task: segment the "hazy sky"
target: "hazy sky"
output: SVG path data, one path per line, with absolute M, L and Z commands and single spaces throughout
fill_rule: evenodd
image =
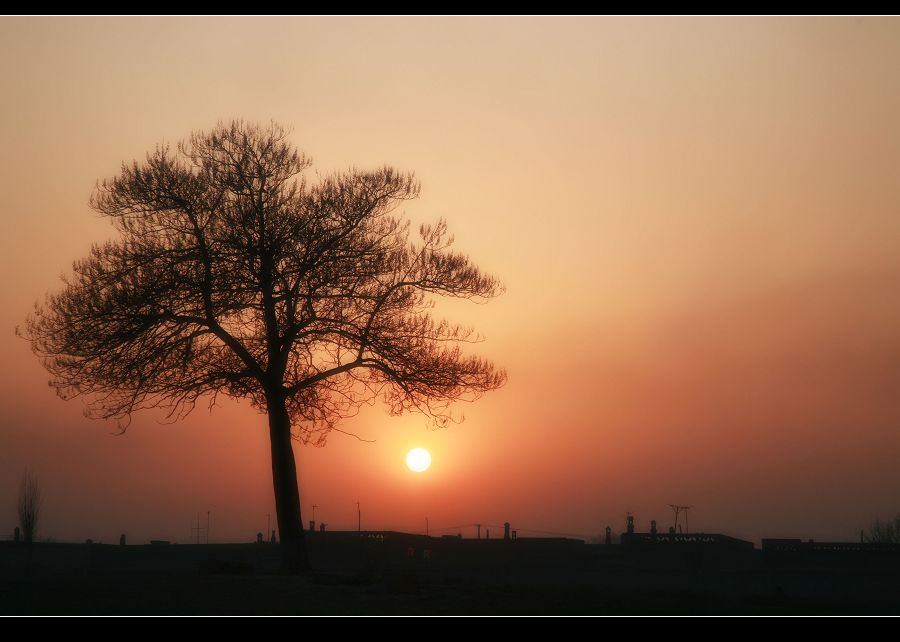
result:
M 590 536 L 621 527 L 629 510 L 643 531 L 653 517 L 668 528 L 671 503 L 692 505 L 691 528 L 753 538 L 776 536 L 852 539 L 875 518 L 900 512 L 900 19 L 615 18 L 500 18 L 54 19 L 0 18 L 0 263 L 4 276 L 0 292 L 0 539 L 13 532 L 18 481 L 25 466 L 37 472 L 46 497 L 41 536 L 68 539 L 188 540 L 197 512 L 212 512 L 212 540 L 252 540 L 274 510 L 265 418 L 244 403 L 199 410 L 183 423 L 163 426 L 152 412 L 136 416 L 126 436 L 112 436 L 115 426 L 83 417 L 80 401 L 63 402 L 45 385 L 48 376 L 14 329 L 91 244 L 114 233 L 86 204 L 95 182 L 162 143 L 235 117 L 284 123 L 320 172 L 389 164 L 418 174 L 423 196 L 405 209 L 415 221 L 446 217 L 461 249 L 506 282 L 507 294 L 485 306 L 448 306 L 455 319 L 477 326 L 488 338 L 477 350 L 509 370 L 508 386 L 463 409 L 467 421 L 444 431 L 428 431 L 421 416 L 389 417 L 378 404 L 341 427 L 377 442 L 372 445 L 335 433 L 325 448 L 296 447 L 305 520 L 313 503 L 329 528 L 356 528 L 356 500 L 361 502 L 363 527 L 418 531 L 477 522 Z M 414 445 L 431 449 L 435 464 L 422 476 L 406 470 L 403 456 Z

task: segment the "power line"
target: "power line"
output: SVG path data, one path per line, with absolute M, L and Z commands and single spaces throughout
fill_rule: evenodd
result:
M 480 536 L 481 527 L 494 528 L 501 530 L 505 527 L 499 524 L 489 524 L 483 523 L 474 523 L 435 528 L 429 530 L 433 532 L 458 531 L 468 528 L 473 527 L 477 529 L 477 534 Z M 589 539 L 589 536 L 581 533 L 568 533 L 516 527 L 516 532 L 523 532 L 564 537 L 573 537 L 583 539 Z
M 473 523 L 474 524 L 467 524 L 447 527 L 435 528 L 431 528 L 430 530 L 437 532 L 460 530 L 465 528 L 479 526 Z
M 556 536 L 563 537 L 572 537 L 582 539 L 587 539 L 590 537 L 584 534 L 570 533 L 566 533 L 549 531 L 517 527 L 515 530 L 518 532 L 535 533 L 539 534 Z

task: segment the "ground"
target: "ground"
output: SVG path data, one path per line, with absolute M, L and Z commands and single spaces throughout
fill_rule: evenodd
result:
M 38 545 L 32 549 L 0 543 L 0 615 L 51 614 L 69 615 L 108 614 L 402 615 L 487 614 L 536 615 L 709 614 L 900 614 L 900 584 L 896 568 L 770 569 L 756 552 L 742 562 L 717 557 L 714 565 L 690 556 L 687 565 L 644 556 L 635 559 L 617 548 L 560 545 L 434 542 L 421 538 L 398 547 L 386 542 L 320 540 L 312 546 L 316 570 L 309 576 L 293 577 L 277 574 L 279 547 L 270 545 L 176 546 Z

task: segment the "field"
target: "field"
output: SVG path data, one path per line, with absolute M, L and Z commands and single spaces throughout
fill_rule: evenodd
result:
M 268 615 L 619 614 L 900 614 L 900 590 L 895 567 L 770 568 L 756 551 L 742 558 L 691 555 L 635 557 L 620 547 L 587 546 L 569 541 L 519 542 L 426 539 L 414 536 L 376 541 L 337 536 L 314 537 L 310 543 L 315 572 L 302 578 L 278 575 L 278 547 L 270 545 L 225 545 L 115 546 L 95 544 L 39 544 L 31 548 L 0 543 L 0 614 L 264 614 Z

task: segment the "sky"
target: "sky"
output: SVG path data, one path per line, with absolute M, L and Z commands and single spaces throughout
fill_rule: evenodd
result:
M 12 536 L 19 479 L 26 468 L 37 475 L 45 498 L 38 538 L 140 543 L 155 539 L 189 542 L 198 516 L 210 517 L 210 541 L 250 541 L 275 517 L 266 420 L 246 403 L 226 402 L 171 425 L 152 411 L 135 415 L 126 435 L 116 436 L 114 424 L 86 418 L 80 401 L 61 401 L 46 384 L 48 376 L 15 329 L 93 243 L 112 237 L 114 229 L 87 206 L 94 184 L 155 147 L 234 118 L 285 124 L 319 173 L 389 165 L 417 173 L 422 197 L 404 207 L 413 222 L 446 218 L 460 250 L 506 283 L 506 294 L 485 305 L 445 306 L 452 319 L 475 326 L 487 339 L 475 349 L 508 371 L 507 386 L 461 408 L 465 422 L 435 432 L 421 416 L 392 417 L 377 403 L 340 427 L 373 443 L 334 433 L 323 449 L 296 445 L 303 515 L 339 529 L 362 528 L 424 532 L 473 535 L 475 522 L 498 529 L 507 520 L 522 536 L 544 532 L 595 538 L 609 525 L 619 533 L 630 510 L 640 531 L 672 524 L 671 504 L 690 505 L 690 529 L 748 538 L 791 537 L 854 541 L 873 520 L 900 513 L 900 118 L 900 19 L 882 18 L 0 18 L 0 269 L 0 539 Z M 416 446 L 431 450 L 433 467 L 419 475 L 405 468 L 405 452 Z

